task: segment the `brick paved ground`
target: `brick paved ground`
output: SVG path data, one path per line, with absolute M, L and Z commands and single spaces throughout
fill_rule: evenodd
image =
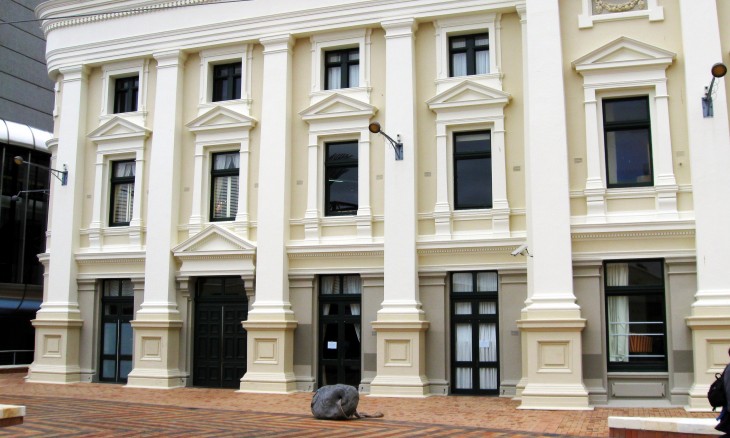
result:
M 24 383 L 24 373 L 0 374 L 0 403 L 26 405 L 27 415 L 23 425 L 0 429 L 0 436 L 275 436 L 331 436 L 342 434 L 349 436 L 531 436 L 608 436 L 607 417 L 612 416 L 698 417 L 711 417 L 712 413 L 688 413 L 680 408 L 597 408 L 592 411 L 528 411 L 515 409 L 519 403 L 505 398 L 449 396 L 418 399 L 361 397 L 359 411 L 371 413 L 379 410 L 385 414 L 385 418 L 338 422 L 319 421 L 312 418 L 309 408 L 312 393 L 299 393 L 288 395 L 246 394 L 228 390 L 185 388 L 169 390 L 147 390 L 107 384 L 87 384 L 57 385 Z

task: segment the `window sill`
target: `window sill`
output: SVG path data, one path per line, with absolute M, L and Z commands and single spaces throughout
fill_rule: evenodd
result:
M 310 105 L 313 105 L 321 101 L 334 94 L 340 94 L 360 101 L 365 103 L 370 104 L 370 96 L 372 89 L 371 87 L 353 87 L 351 88 L 343 88 L 331 90 L 325 90 L 313 91 L 310 95 Z
M 493 72 L 486 74 L 440 78 L 435 81 L 437 88 L 437 95 L 467 80 L 473 82 L 483 85 L 496 90 L 502 91 L 502 74 L 498 72 Z

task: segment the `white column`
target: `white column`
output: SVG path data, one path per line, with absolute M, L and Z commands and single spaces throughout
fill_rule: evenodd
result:
M 244 325 L 248 332 L 247 372 L 241 380 L 241 390 L 248 392 L 291 392 L 296 390 L 296 381 L 293 369 L 293 331 L 297 324 L 289 300 L 289 284 L 288 261 L 286 246 L 289 238 L 290 202 L 290 174 L 291 146 L 290 142 L 292 69 L 292 37 L 287 34 L 260 39 L 264 49 L 261 120 L 260 125 L 259 198 L 257 240 L 256 299 Z
M 657 193 L 656 207 L 659 215 L 666 219 L 678 219 L 677 202 L 677 196 L 678 188 L 673 170 L 672 147 L 653 147 L 653 163 L 655 175 L 655 189 Z M 653 144 L 662 145 L 671 145 L 669 109 L 666 79 L 656 84 L 656 93 L 654 97 L 656 116 L 656 128 L 652 130 Z
M 142 249 L 142 208 L 144 196 L 144 189 L 146 186 L 144 176 L 145 163 L 144 154 L 144 147 L 136 151 L 135 158 L 135 172 L 134 193 L 132 217 L 130 223 L 130 233 L 129 240 L 130 246 L 134 247 L 138 249 Z
M 33 324 L 36 330 L 35 353 L 34 361 L 29 370 L 29 381 L 39 382 L 71 383 L 80 381 L 79 353 L 80 331 L 82 323 L 78 302 L 77 266 L 75 256 L 79 243 L 79 231 L 82 214 L 86 136 L 87 70 L 82 64 L 61 69 L 62 83 L 61 118 L 58 130 L 58 149 L 55 163 L 56 169 L 62 169 L 64 165 L 68 165 L 68 183 L 63 187 L 57 179 L 51 177 L 52 208 L 49 228 L 53 230 L 50 248 L 46 249 L 50 256 L 48 289 L 44 294 L 44 300 Z
M 192 198 L 191 215 L 189 221 L 189 237 L 198 233 L 202 230 L 203 214 L 203 210 L 206 204 L 204 200 L 204 192 L 207 188 L 203 187 L 203 174 L 206 170 L 204 167 L 204 155 L 205 151 L 204 144 L 200 142 L 196 142 L 194 156 L 194 168 L 192 192 Z
M 368 129 L 361 129 L 358 144 L 358 207 L 356 219 L 357 227 L 357 240 L 368 241 L 372 240 L 372 213 L 370 203 L 370 134 Z
M 177 293 L 175 276 L 176 266 L 171 250 L 178 242 L 180 169 L 181 153 L 180 135 L 182 127 L 182 79 L 185 56 L 181 51 L 174 50 L 154 54 L 157 64 L 154 122 L 151 148 L 148 193 L 148 216 L 155 219 L 147 222 L 144 300 L 132 323 L 135 334 L 134 368 L 128 377 L 128 386 L 169 388 L 184 385 L 184 375 L 179 366 L 180 330 L 182 322 L 177 303 Z
M 448 152 L 447 144 L 448 140 L 447 133 L 447 124 L 437 122 L 436 127 L 436 202 L 434 207 L 435 229 L 436 235 L 441 238 L 450 239 L 451 235 L 451 207 L 448 197 Z
M 236 224 L 236 232 L 245 239 L 248 239 L 249 219 L 248 197 L 249 179 L 250 172 L 249 167 L 250 146 L 249 135 L 250 131 L 246 130 L 243 138 L 240 143 L 239 160 L 239 176 L 238 199 L 238 208 L 235 220 Z
M 528 280 L 532 294 L 527 301 L 518 325 L 523 333 L 525 356 L 521 359 L 527 362 L 527 384 L 521 394 L 523 409 L 588 409 L 588 395 L 582 381 L 582 353 L 580 332 L 585 325 L 573 292 L 566 119 L 563 83 L 563 65 L 558 0 L 527 0 L 527 49 L 529 53 L 526 81 L 528 117 L 527 125 L 531 134 L 526 144 L 526 171 L 528 244 L 531 261 L 528 265 Z
M 606 188 L 602 176 L 600 152 L 599 137 L 595 134 L 599 133 L 597 101 L 595 89 L 591 88 L 584 88 L 584 106 L 586 125 L 586 164 L 587 174 L 585 191 L 587 206 L 587 221 L 590 223 L 600 223 L 605 222 L 606 218 L 605 198 Z
M 730 247 L 730 230 L 727 225 L 727 218 L 730 213 L 730 174 L 727 170 L 730 166 L 730 139 L 725 82 L 721 79 L 715 81 L 714 106 L 714 118 L 704 118 L 702 114 L 701 99 L 712 78 L 710 71 L 712 65 L 723 60 L 719 28 L 717 5 L 714 0 L 699 0 L 691 2 L 680 2 L 684 64 L 684 69 L 689 146 L 692 169 L 693 202 L 696 227 L 697 293 L 687 322 L 693 333 L 694 383 L 690 389 L 688 410 L 707 410 L 706 390 L 715 372 L 720 372 L 727 361 L 727 351 L 730 344 L 730 276 L 727 266 L 727 252 Z
M 510 237 L 510 232 L 509 220 L 510 218 L 510 210 L 507 197 L 506 172 L 506 149 L 504 119 L 503 117 L 494 120 L 494 126 L 491 133 L 493 201 L 492 212 L 493 210 L 492 227 L 493 237 Z
M 401 19 L 381 23 L 385 30 L 386 52 L 385 60 L 386 84 L 385 96 L 386 115 L 383 129 L 393 138 L 400 134 L 404 146 L 403 160 L 396 160 L 389 144 L 385 143 L 384 257 L 384 299 L 376 321 L 371 324 L 377 332 L 378 344 L 377 374 L 371 384 L 371 395 L 425 396 L 429 390 L 425 369 L 425 331 L 428 325 L 419 300 L 418 263 L 416 248 L 417 224 L 416 168 L 417 158 L 414 46 L 416 24 L 414 19 Z
M 305 239 L 311 241 L 319 241 L 319 217 L 318 194 L 320 177 L 318 164 L 319 158 L 319 140 L 317 134 L 310 134 L 307 155 L 308 160 L 307 197 L 307 208 L 305 212 Z
M 105 203 L 102 198 L 103 195 L 104 155 L 97 152 L 96 158 L 93 201 L 92 218 L 89 228 L 89 247 L 93 249 L 100 250 L 101 248 L 101 238 L 102 219 Z

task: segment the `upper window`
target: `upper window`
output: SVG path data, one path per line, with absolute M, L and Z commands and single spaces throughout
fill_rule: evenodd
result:
M 113 113 L 117 114 L 120 113 L 133 112 L 137 111 L 138 103 L 139 80 L 139 76 L 129 76 L 131 77 L 115 78 L 114 94 Z
M 328 90 L 357 87 L 359 86 L 359 65 L 360 55 L 359 47 L 350 49 L 327 51 L 325 54 L 325 89 Z
M 325 177 L 325 216 L 352 215 L 357 214 L 358 204 L 358 141 L 351 141 L 326 144 Z
M 606 170 L 609 188 L 624 187 L 651 186 L 653 182 L 651 140 L 651 126 L 648 96 L 639 97 L 603 100 L 603 118 L 606 164 Z
M 213 66 L 213 88 L 212 101 L 215 102 L 238 99 L 241 99 L 241 94 L 242 62 L 234 62 L 236 63 L 222 64 Z
M 469 209 L 492 208 L 492 176 L 491 153 L 491 131 L 479 131 L 477 132 L 455 133 L 453 149 L 454 159 L 454 209 Z
M 132 218 L 134 193 L 136 163 L 132 160 L 128 161 L 122 161 L 112 162 L 111 171 L 110 191 L 111 195 L 110 210 L 110 226 L 128 226 Z
M 605 283 L 608 347 L 608 371 L 663 371 L 667 370 L 665 308 L 663 263 L 659 260 L 624 262 L 606 262 L 605 267 Z
M 480 33 L 482 34 L 453 36 L 449 38 L 450 76 L 454 77 L 472 75 L 485 74 L 489 73 L 489 38 L 488 33 Z
M 238 209 L 240 156 L 239 152 L 228 152 L 212 154 L 211 187 L 211 206 L 210 221 L 221 221 L 234 220 Z

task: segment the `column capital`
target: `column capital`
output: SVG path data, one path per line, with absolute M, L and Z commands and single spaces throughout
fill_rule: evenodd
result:
M 282 52 L 290 52 L 293 45 L 294 39 L 291 34 L 283 34 L 279 35 L 266 36 L 259 39 L 260 43 L 264 46 L 264 55 L 268 54 Z
M 153 53 L 153 56 L 158 63 L 157 68 L 176 67 L 183 63 L 187 57 L 187 54 L 180 50 L 167 50 L 169 51 L 164 51 Z
M 388 20 L 381 22 L 381 25 L 386 32 L 386 38 L 410 36 L 417 30 L 418 24 L 414 18 L 404 18 L 400 19 Z
M 86 80 L 88 74 L 89 68 L 85 65 L 77 64 L 79 65 L 74 65 L 62 67 L 59 70 L 63 77 L 62 81 L 65 83 L 82 80 Z

